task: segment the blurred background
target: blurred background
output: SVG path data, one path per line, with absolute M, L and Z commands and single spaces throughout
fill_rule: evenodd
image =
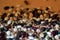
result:
M 42 8 L 49 6 L 51 6 L 53 10 L 58 12 L 59 10 L 60 12 L 60 0 L 27 0 L 29 3 L 29 5 L 25 5 L 24 2 L 24 0 L 0 0 L 0 12 L 4 11 L 3 8 L 8 5 L 9 6 L 15 5 L 14 6 L 21 4 L 19 5 L 23 5 L 21 6 L 25 7 L 33 8 L 38 7 L 42 7 L 40 8 L 44 7 Z

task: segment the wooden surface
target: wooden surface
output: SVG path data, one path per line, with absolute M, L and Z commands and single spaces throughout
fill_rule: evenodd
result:
M 23 6 L 23 7 L 27 7 L 31 8 L 38 7 L 44 8 L 48 6 L 51 6 L 54 11 L 59 11 L 60 9 L 60 0 L 55 0 L 57 1 L 51 0 L 47 0 L 49 1 L 43 0 L 26 0 L 31 4 L 29 5 L 28 6 L 24 4 L 24 0 L 0 0 L 0 12 L 1 12 L 5 11 L 3 9 L 3 7 L 7 5 L 10 6 L 14 5 L 15 6 L 19 4 Z

